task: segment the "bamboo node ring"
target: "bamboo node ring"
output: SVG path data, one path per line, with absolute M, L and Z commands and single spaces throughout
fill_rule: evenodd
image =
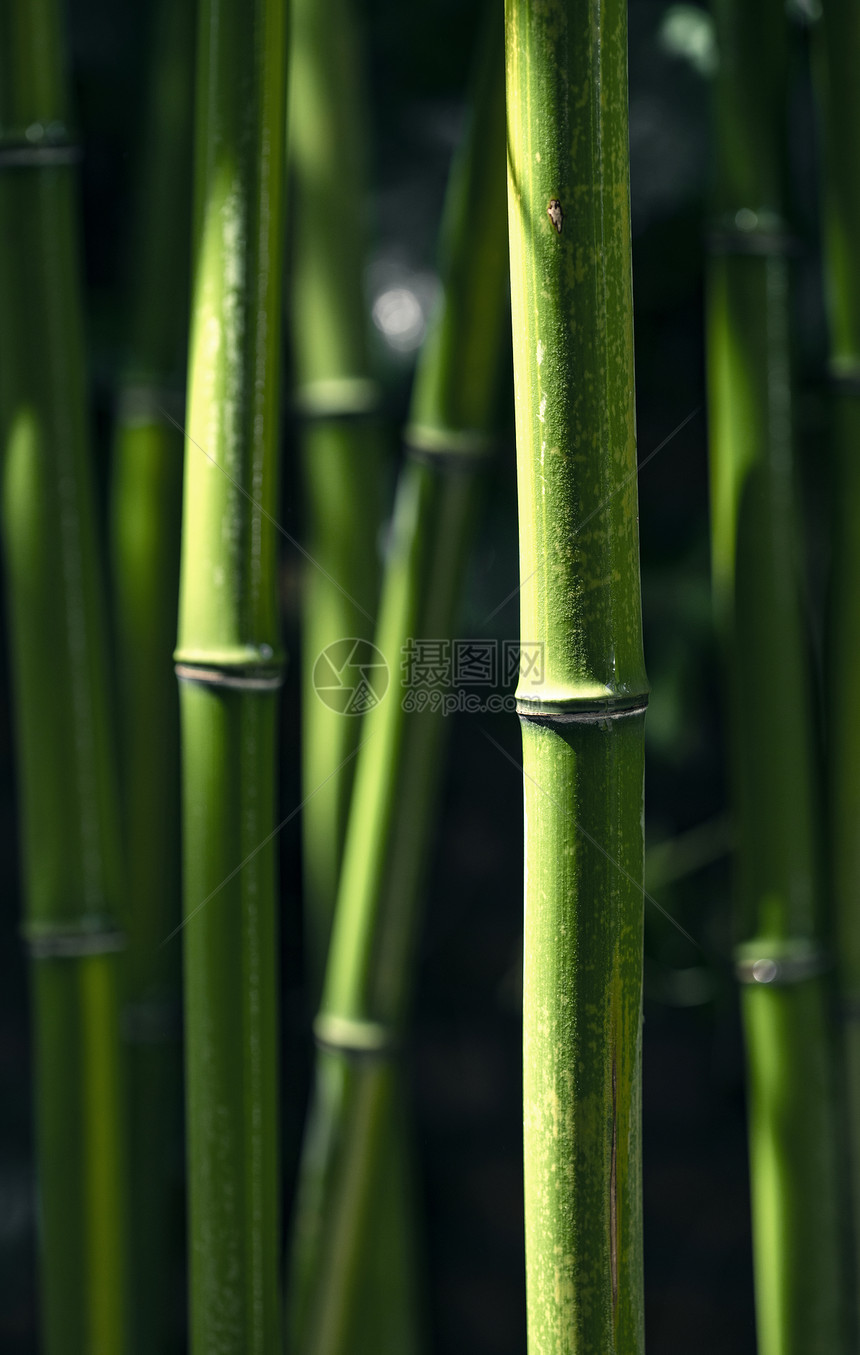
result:
M 384 1060 L 390 1059 L 399 1051 L 400 1041 L 396 1031 L 380 1022 L 358 1018 L 344 1017 L 327 1013 L 319 1013 L 313 1024 L 313 1031 L 316 1044 L 322 1049 L 361 1059 Z

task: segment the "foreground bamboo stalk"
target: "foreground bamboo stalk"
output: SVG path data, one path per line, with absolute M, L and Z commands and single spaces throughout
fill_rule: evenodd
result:
M 187 78 L 195 9 L 190 0 L 164 0 L 154 15 L 149 71 L 149 103 L 144 121 L 131 254 L 131 312 L 114 439 L 110 513 L 115 645 L 118 671 L 122 783 L 128 888 L 123 1030 L 128 1047 L 132 1321 L 132 1345 L 138 1352 L 165 1351 L 175 1342 L 183 1279 L 179 1173 L 171 1170 L 182 1135 L 181 956 L 179 946 L 162 944 L 178 924 L 180 909 L 178 700 L 171 656 L 176 634 L 181 502 L 182 440 L 179 429 L 164 418 L 163 408 L 181 419 L 183 370 L 187 343 L 188 242 L 190 215 L 191 82 Z
M 800 558 L 794 506 L 788 328 L 788 229 L 783 215 L 788 35 L 781 0 L 750 7 L 739 0 L 720 0 L 715 6 L 720 62 L 715 86 L 716 216 L 707 280 L 707 325 L 711 438 L 713 577 L 717 614 L 727 658 L 738 842 L 738 973 L 748 1062 L 750 1153 L 758 1339 L 760 1355 L 805 1355 L 843 1350 L 842 1271 L 834 1064 L 825 971 L 809 690 L 798 588 Z
M 192 305 L 178 649 L 183 757 L 186 1059 L 189 1185 L 191 1349 L 201 1355 L 217 1350 L 238 1355 L 271 1355 L 280 1348 L 278 1070 L 274 829 L 277 692 L 282 668 L 276 593 L 277 450 L 285 109 L 286 13 L 282 0 L 202 0 L 199 35 Z
M 122 893 L 117 800 L 110 732 L 105 622 L 87 413 L 75 169 L 79 157 L 71 132 L 61 19 L 56 0 L 16 0 L 0 9 L 0 404 L 3 448 L 3 526 L 10 614 L 23 830 L 25 905 L 23 932 L 32 959 L 42 1347 L 50 1355 L 114 1355 L 126 1349 L 126 1243 L 123 1122 L 118 1009 Z
M 304 905 L 309 979 L 314 1001 L 319 999 L 338 882 L 360 720 L 346 718 L 320 701 L 312 681 L 317 658 L 330 644 L 353 637 L 371 639 L 380 574 L 377 541 L 382 515 L 383 430 L 378 415 L 379 394 L 370 376 L 363 277 L 366 258 L 364 219 L 367 211 L 365 101 L 361 81 L 363 51 L 351 0 L 295 0 L 292 21 L 289 138 L 293 183 L 292 203 L 293 265 L 290 287 L 297 408 L 301 421 L 301 453 L 305 503 L 305 544 L 314 562 L 304 569 L 302 621 L 302 782 L 306 803 L 302 814 Z
M 816 35 L 817 74 L 823 123 L 824 181 L 823 185 L 824 267 L 829 324 L 833 462 L 833 545 L 829 650 L 829 701 L 828 740 L 830 860 L 834 899 L 834 933 L 838 991 L 843 1022 L 843 1068 L 848 1135 L 854 1278 L 853 1331 L 860 1332 L 860 1027 L 860 721 L 856 697 L 856 680 L 860 658 L 860 469 L 860 265 L 856 245 L 860 228 L 860 182 L 856 171 L 860 155 L 860 91 L 856 78 L 856 63 L 860 54 L 860 9 L 848 0 L 829 0 Z
M 377 1346 L 358 1344 L 365 1332 L 367 1294 L 362 1292 L 363 1248 L 385 1203 L 386 1177 L 407 1178 L 389 1159 L 404 1142 L 392 1129 L 398 1101 L 397 1051 L 407 1018 L 421 889 L 432 836 L 446 730 L 444 716 L 432 701 L 412 703 L 397 680 L 407 642 L 426 638 L 446 640 L 452 633 L 460 598 L 479 475 L 491 446 L 499 378 L 506 357 L 506 285 L 501 34 L 498 29 L 487 45 L 469 134 L 451 182 L 445 220 L 444 298 L 421 358 L 407 433 L 409 457 L 400 477 L 375 642 L 387 663 L 392 685 L 386 696 L 365 716 L 322 1003 L 315 1027 L 319 1047 L 314 1100 L 304 1152 L 290 1283 L 292 1348 L 307 1355 L 376 1355 Z M 397 1286 L 409 1282 L 403 1242 L 387 1256 L 376 1259 L 383 1272 L 398 1269 Z M 414 1350 L 418 1335 L 408 1330 L 391 1350 Z M 479 213 L 487 226 L 481 234 L 472 228 Z
M 543 1355 L 631 1353 L 643 1350 L 640 1107 L 643 896 L 643 731 L 647 686 L 642 652 L 639 580 L 627 131 L 626 4 L 622 1 L 506 0 L 509 213 L 520 526 L 522 668 L 517 692 L 523 739 L 526 839 L 524 1027 L 525 1206 L 529 1351 Z

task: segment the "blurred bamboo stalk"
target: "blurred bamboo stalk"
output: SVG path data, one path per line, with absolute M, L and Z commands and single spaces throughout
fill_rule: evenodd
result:
M 499 380 L 508 354 L 503 145 L 504 128 L 500 22 L 493 16 L 482 52 L 470 126 L 451 177 L 443 236 L 443 299 L 421 355 L 407 434 L 408 458 L 399 480 L 375 643 L 386 663 L 392 686 L 364 718 L 322 1005 L 314 1027 L 319 1047 L 314 1098 L 303 1157 L 289 1291 L 293 1348 L 307 1355 L 377 1355 L 378 1347 L 356 1343 L 366 1321 L 362 1252 L 385 1203 L 386 1182 L 407 1177 L 390 1159 L 404 1142 L 392 1127 L 398 1101 L 397 1054 L 407 1017 L 421 892 L 435 821 L 446 729 L 442 712 L 431 700 L 440 690 L 405 694 L 397 677 L 409 641 L 449 641 L 456 622 L 480 476 L 492 443 Z M 375 1262 L 400 1291 L 409 1278 L 408 1238 Z M 413 1328 L 390 1352 L 415 1350 L 421 1337 Z
M 148 63 L 148 102 L 143 122 L 130 255 L 130 315 L 114 437 L 110 514 L 114 622 L 121 739 L 121 779 L 128 888 L 123 1031 L 128 1047 L 131 1252 L 132 1348 L 143 1355 L 176 1347 L 183 1281 L 181 1208 L 182 1062 L 180 1011 L 180 948 L 162 944 L 180 921 L 178 698 L 172 660 L 177 620 L 182 460 L 182 433 L 164 418 L 164 408 L 181 420 L 188 309 L 192 87 L 187 75 L 193 47 L 195 5 L 191 0 L 162 0 L 153 17 Z
M 277 953 L 275 894 L 276 712 L 282 669 L 276 590 L 276 514 L 286 106 L 286 7 L 281 0 L 202 0 L 199 24 L 191 326 L 178 650 L 183 766 L 184 928 L 191 1348 L 195 1355 L 271 1355 L 281 1347 Z
M 726 653 L 738 848 L 737 968 L 748 1063 L 750 1156 L 758 1338 L 760 1355 L 807 1355 L 845 1350 L 837 1103 L 819 867 L 818 808 L 806 648 L 798 597 L 802 552 L 794 504 L 791 393 L 788 326 L 790 236 L 784 215 L 788 42 L 783 0 L 751 6 L 740 0 L 715 0 L 719 62 L 714 99 L 716 212 L 707 277 L 707 323 L 711 453 L 713 582 L 717 617 Z
M 303 584 L 302 633 L 302 782 L 306 803 L 302 813 L 304 897 L 307 964 L 313 1000 L 318 1002 L 336 895 L 360 722 L 328 707 L 318 696 L 313 681 L 315 662 L 328 646 L 351 638 L 371 639 L 378 598 L 379 570 L 378 538 L 383 509 L 383 430 L 378 414 L 379 393 L 370 375 L 364 279 L 366 261 L 367 159 L 363 45 L 352 0 L 295 0 L 293 7 L 290 86 L 289 157 L 293 173 L 291 207 L 293 239 L 290 290 L 297 409 L 301 420 L 300 447 L 305 506 L 305 545 L 314 562 L 306 566 Z
M 86 384 L 75 168 L 80 156 L 72 132 L 60 7 L 56 0 L 10 0 L 0 8 L 0 399 L 3 446 L 3 522 L 15 689 L 26 903 L 23 930 L 32 960 L 42 1348 L 49 1355 L 114 1355 L 127 1349 L 125 1151 L 118 1012 L 124 897 L 109 702 L 105 610 L 100 569 Z
M 378 600 L 386 432 L 379 411 L 380 394 L 370 374 L 364 272 L 367 262 L 367 107 L 363 34 L 352 0 L 296 0 L 293 7 L 290 86 L 289 159 L 291 165 L 292 273 L 288 287 L 293 323 L 293 352 L 304 498 L 305 543 L 313 562 L 304 567 L 302 603 L 302 787 L 303 907 L 307 985 L 314 1007 L 319 1003 L 337 890 L 361 721 L 359 712 L 346 714 L 321 700 L 314 683 L 320 666 L 346 661 L 356 640 L 371 640 Z M 407 1154 L 399 1139 L 405 1110 L 389 1121 L 388 1169 L 363 1253 L 363 1272 L 358 1283 L 365 1300 L 351 1328 L 354 1348 L 408 1355 L 418 1322 Z
M 832 500 L 833 546 L 827 670 L 828 676 L 829 851 L 834 900 L 833 934 L 837 964 L 837 984 L 843 1022 L 843 1064 L 850 1172 L 854 1299 L 852 1317 L 855 1342 L 860 1331 L 860 917 L 860 717 L 857 704 L 857 677 L 860 670 L 860 347 L 860 262 L 856 250 L 860 231 L 860 89 L 855 75 L 860 54 L 860 8 L 850 0 L 829 0 L 814 35 L 817 84 L 822 119 L 824 268 L 829 326 L 833 463 Z
M 638 544 L 627 106 L 627 9 L 625 1 L 506 0 L 508 183 L 520 528 L 521 671 L 517 694 L 522 729 L 525 806 L 524 1120 L 528 1351 L 545 1355 L 640 1354 L 644 1347 L 641 1178 L 641 1081 L 644 717 L 648 691 L 642 649 Z

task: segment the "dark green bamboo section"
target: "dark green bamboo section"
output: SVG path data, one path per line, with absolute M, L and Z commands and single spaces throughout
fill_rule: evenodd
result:
M 860 1079 L 860 772 L 860 715 L 857 710 L 856 679 L 860 666 L 860 425 L 860 262 L 855 245 L 860 233 L 860 94 L 855 67 L 860 54 L 860 8 L 846 0 L 829 0 L 816 34 L 818 90 L 822 113 L 824 265 L 830 334 L 833 546 L 829 648 L 828 734 L 830 875 L 833 891 L 833 930 L 843 1029 L 843 1071 L 850 1171 L 853 1254 L 854 1332 L 860 1331 Z
M 297 0 L 293 7 L 291 53 L 289 151 L 293 174 L 293 273 L 290 287 L 297 408 L 301 419 L 301 453 L 305 500 L 304 543 L 314 562 L 305 568 L 302 623 L 303 679 L 302 717 L 304 810 L 302 815 L 304 896 L 309 971 L 314 1001 L 318 1001 L 336 896 L 348 806 L 360 723 L 324 705 L 313 686 L 315 660 L 327 646 L 349 637 L 372 639 L 380 572 L 377 542 L 382 516 L 383 431 L 377 415 L 378 393 L 370 375 L 367 338 L 368 311 L 363 292 L 368 198 L 366 176 L 365 94 L 362 87 L 363 49 L 352 0 Z
M 0 12 L 0 401 L 3 448 L 3 523 L 16 706 L 25 899 L 23 933 L 32 957 L 42 1348 L 51 1355 L 115 1355 L 126 1348 L 126 1237 L 118 994 L 122 889 L 117 800 L 110 732 L 104 600 L 99 566 L 84 357 L 75 165 L 79 157 L 70 125 L 61 15 L 54 0 L 6 3 Z
M 199 27 L 192 302 L 178 649 L 183 756 L 186 1064 L 189 1184 L 191 1349 L 198 1354 L 270 1355 L 280 1348 L 280 1213 L 274 828 L 277 691 L 282 667 L 276 600 L 276 537 L 279 352 L 282 300 L 286 13 L 282 0 L 202 0 Z
M 628 167 L 626 5 L 621 1 L 507 0 L 508 176 L 520 528 L 522 660 L 542 649 L 537 666 L 521 661 L 518 701 L 523 733 L 525 808 L 524 1145 L 529 1350 L 536 1355 L 625 1355 L 643 1350 L 640 1106 L 643 894 L 643 733 L 647 686 L 642 650 L 639 578 Z
M 403 1136 L 392 1131 L 399 1101 L 397 1055 L 406 1024 L 421 889 L 431 845 L 446 729 L 445 718 L 432 702 L 442 691 L 411 691 L 399 680 L 404 647 L 410 640 L 450 638 L 462 592 L 478 479 L 491 445 L 499 377 L 506 359 L 506 282 L 501 35 L 499 24 L 486 47 L 469 137 L 451 178 L 442 265 L 444 296 L 421 358 L 407 437 L 410 453 L 400 477 L 375 642 L 388 664 L 390 686 L 384 698 L 364 718 L 341 879 L 321 1010 L 315 1026 L 319 1048 L 314 1101 L 305 1145 L 290 1283 L 292 1349 L 305 1355 L 367 1355 L 380 1347 L 364 1343 L 367 1294 L 362 1290 L 363 1248 L 376 1237 L 374 1221 L 389 1207 L 384 1193 L 390 1179 L 408 1181 L 408 1173 L 392 1157 L 403 1150 Z M 409 1282 L 414 1264 L 406 1240 L 375 1262 L 395 1293 Z M 414 1351 L 419 1335 L 408 1328 L 390 1350 Z M 478 213 L 487 226 L 480 234 L 473 229 Z M 425 708 L 411 697 L 428 697 Z
M 164 1351 L 174 1344 L 183 1288 L 180 1151 L 182 1129 L 181 950 L 163 943 L 180 921 L 178 700 L 171 656 L 176 637 L 183 436 L 164 416 L 164 408 L 181 420 L 188 309 L 192 86 L 188 78 L 194 35 L 194 4 L 164 0 L 154 16 L 148 65 L 149 105 L 143 121 L 130 255 L 130 315 L 114 442 L 110 518 L 115 641 L 119 684 L 122 790 L 128 885 L 123 1031 L 128 1045 L 132 1332 L 133 1349 L 143 1352 Z
M 787 62 L 787 33 L 782 0 L 750 6 L 738 0 L 720 0 L 715 6 L 720 61 L 715 87 L 716 212 L 707 281 L 707 323 L 711 441 L 713 570 L 717 615 L 727 653 L 738 847 L 737 965 L 748 1061 L 750 1146 L 758 1340 L 760 1355 L 806 1355 L 844 1350 L 840 1290 L 842 1271 L 834 1066 L 827 1000 L 809 686 L 799 600 L 800 548 L 794 505 L 788 319 L 790 237 L 783 213 Z

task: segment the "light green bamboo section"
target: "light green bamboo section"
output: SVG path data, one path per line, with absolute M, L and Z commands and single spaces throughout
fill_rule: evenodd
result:
M 640 1109 L 643 894 L 643 731 L 647 686 L 642 651 L 639 583 L 627 118 L 626 7 L 622 0 L 507 0 L 508 178 L 520 530 L 522 669 L 517 694 L 523 734 L 525 823 L 524 1129 L 527 1287 L 529 1350 L 536 1355 L 626 1355 L 643 1350 Z
M 110 733 L 104 602 L 99 568 L 85 377 L 74 143 L 70 127 L 61 17 L 56 0 L 22 0 L 0 9 L 0 415 L 2 419 L 3 526 L 15 690 L 25 899 L 23 932 L 33 960 L 36 1146 L 42 1349 L 50 1355 L 113 1355 L 126 1349 L 126 1235 L 118 991 L 122 888 L 116 789 Z
M 290 289 L 297 408 L 302 421 L 300 439 L 305 501 L 303 542 L 314 562 L 307 565 L 303 582 L 302 785 L 307 801 L 302 813 L 304 901 L 309 977 L 314 1002 L 319 997 L 337 889 L 360 722 L 324 705 L 313 686 L 316 659 L 329 645 L 349 637 L 372 639 L 380 572 L 377 541 L 382 517 L 383 430 L 376 414 L 379 395 L 370 376 L 367 337 L 368 313 L 363 287 L 366 252 L 367 182 L 363 45 L 352 0 L 296 0 L 293 7 L 290 90 L 289 152 L 293 175 L 292 203 L 293 265 Z
M 406 1168 L 395 1160 L 405 1141 L 396 1131 L 398 1070 L 396 1057 L 407 1019 L 421 891 L 433 835 L 446 727 L 438 702 L 441 689 L 411 691 L 400 682 L 404 648 L 410 640 L 450 640 L 462 591 L 478 478 L 490 447 L 499 379 L 507 351 L 501 34 L 498 23 L 484 54 L 469 132 L 451 178 L 441 273 L 445 292 L 420 361 L 407 437 L 411 451 L 400 477 L 375 642 L 387 662 L 390 684 L 384 699 L 365 715 L 321 1010 L 315 1025 L 319 1049 L 311 1118 L 304 1149 L 289 1289 L 291 1348 L 308 1355 L 377 1355 L 367 1309 L 380 1289 L 364 1289 L 365 1247 L 378 1242 L 377 1222 L 390 1205 L 385 1193 L 391 1180 L 409 1182 Z M 407 1236 L 373 1261 L 396 1295 L 409 1285 L 415 1267 Z M 416 1350 L 421 1334 L 405 1327 L 397 1344 L 389 1330 L 391 1352 Z M 487 228 L 480 234 L 472 228 L 479 208 Z
M 843 1020 L 843 1071 L 848 1132 L 853 1240 L 853 1331 L 860 1331 L 860 1007 L 860 717 L 857 712 L 856 680 L 860 665 L 860 433 L 860 267 L 856 246 L 860 224 L 860 88 L 856 79 L 856 64 L 860 54 L 860 8 L 848 0 L 829 0 L 816 35 L 818 90 L 823 118 L 823 159 L 824 265 L 829 323 L 833 467 L 833 547 L 828 676 L 829 851 L 834 907 L 833 925 L 838 990 Z
M 192 0 L 164 0 L 154 15 L 148 64 L 149 103 L 142 125 L 138 183 L 130 244 L 130 317 L 114 439 L 110 513 L 115 645 L 118 669 L 122 783 L 128 888 L 123 1028 L 128 1047 L 133 1348 L 143 1354 L 175 1347 L 184 1276 L 177 1157 L 182 1134 L 181 947 L 162 944 L 180 921 L 178 700 L 171 656 L 176 636 L 183 436 L 161 410 L 181 420 L 183 372 L 187 342 L 192 86 L 188 76 L 195 28 Z
M 711 453 L 713 570 L 717 614 L 727 655 L 738 844 L 738 970 L 748 1063 L 750 1153 L 758 1339 L 760 1355 L 806 1355 L 844 1350 L 840 1288 L 843 1253 L 840 1221 L 834 1064 L 822 946 L 823 912 L 818 872 L 815 774 L 806 650 L 799 603 L 800 539 L 794 504 L 788 326 L 788 238 L 783 209 L 788 37 L 781 0 L 752 7 L 735 0 L 715 4 L 720 63 L 715 88 L 716 183 L 713 246 L 707 277 L 707 323 Z
M 184 926 L 186 1057 L 189 1187 L 191 1350 L 197 1354 L 271 1355 L 280 1348 L 280 1211 L 274 830 L 277 689 L 282 665 L 277 614 L 276 557 L 278 398 L 282 293 L 286 14 L 282 0 L 202 0 L 199 29 L 192 302 L 178 649 L 183 758 Z

